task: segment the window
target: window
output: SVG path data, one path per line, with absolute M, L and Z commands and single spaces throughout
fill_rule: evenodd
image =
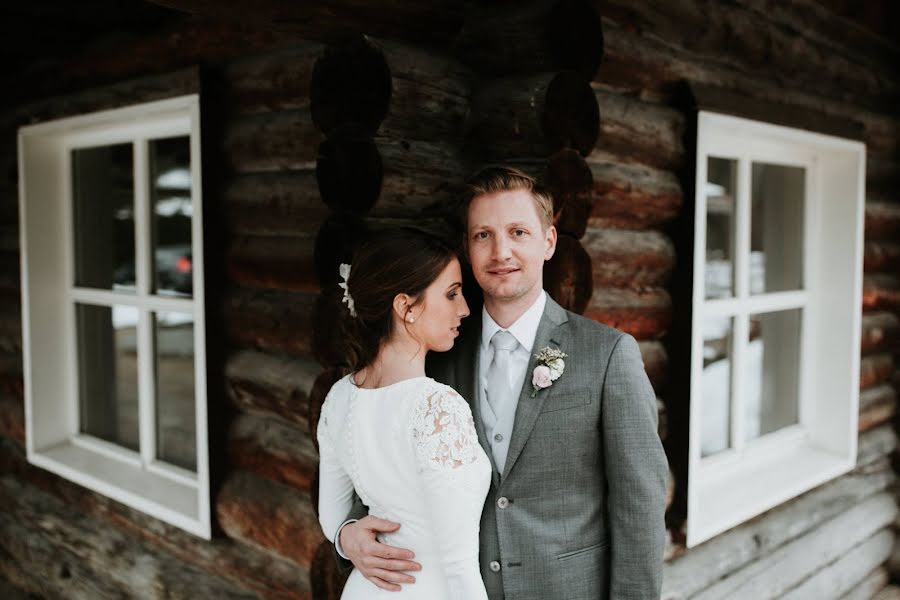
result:
M 210 538 L 209 480 L 206 417 L 203 251 L 198 97 L 193 95 L 23 127 L 19 132 L 20 206 L 23 307 L 23 339 L 28 461 L 202 537 Z
M 856 456 L 862 273 L 865 149 L 859 142 L 702 111 L 698 118 L 695 239 L 687 543 L 690 547 L 853 468 Z

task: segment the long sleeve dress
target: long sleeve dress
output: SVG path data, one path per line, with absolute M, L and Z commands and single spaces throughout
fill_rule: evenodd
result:
M 469 405 L 451 388 L 426 377 L 417 377 L 376 389 L 358 388 L 348 374 L 332 387 L 323 405 L 317 433 L 320 451 L 319 484 L 319 519 L 324 532 L 331 542 L 352 506 L 354 491 L 369 508 L 369 514 L 402 524 L 397 532 L 378 536 L 381 542 L 412 550 L 423 570 L 413 573 L 416 583 L 402 585 L 402 592 L 388 592 L 376 587 L 354 569 L 344 590 L 342 600 L 357 600 L 376 597 L 439 600 L 487 600 L 478 562 L 480 517 L 491 479 L 491 464 L 478 442 Z

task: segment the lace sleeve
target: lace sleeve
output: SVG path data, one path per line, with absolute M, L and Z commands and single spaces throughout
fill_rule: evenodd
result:
M 431 469 L 455 469 L 475 461 L 478 442 L 471 411 L 467 403 L 460 396 L 450 389 L 441 389 L 431 393 L 418 403 L 413 420 L 413 434 L 416 445 L 418 462 L 420 470 Z

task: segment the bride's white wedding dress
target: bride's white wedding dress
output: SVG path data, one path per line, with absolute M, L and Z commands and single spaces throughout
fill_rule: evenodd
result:
M 398 532 L 378 536 L 383 543 L 412 550 L 423 570 L 411 573 L 416 579 L 415 584 L 403 584 L 401 592 L 383 591 L 353 569 L 341 599 L 358 600 L 376 597 L 439 600 L 480 600 L 488 598 L 479 571 L 478 557 L 480 517 L 492 474 L 489 460 L 479 444 L 468 403 L 451 388 L 426 377 L 418 377 L 375 389 L 358 388 L 348 375 L 333 386 L 323 405 L 317 433 L 320 451 L 319 484 L 319 517 L 324 533 L 331 540 L 351 509 L 354 490 L 369 508 L 369 514 L 402 524 Z

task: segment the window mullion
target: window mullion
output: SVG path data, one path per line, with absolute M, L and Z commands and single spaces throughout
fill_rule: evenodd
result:
M 733 358 L 732 369 L 732 392 L 731 431 L 733 448 L 739 452 L 743 449 L 745 438 L 745 403 L 744 399 L 747 347 L 748 343 L 749 319 L 746 303 L 750 289 L 750 277 L 751 183 L 751 166 L 749 158 L 745 155 L 738 160 L 738 167 L 736 196 L 735 243 L 734 254 L 735 258 L 735 294 L 737 301 L 738 311 L 735 316 L 732 343 Z
M 154 459 L 156 453 L 155 442 L 155 342 L 153 319 L 153 312 L 146 307 L 141 307 L 138 325 L 137 361 L 138 367 L 138 402 L 140 453 L 145 465 Z M 147 139 L 137 139 L 134 143 L 135 236 L 135 262 L 137 297 L 146 298 L 152 291 L 151 281 L 152 273 L 152 218 L 149 194 Z

